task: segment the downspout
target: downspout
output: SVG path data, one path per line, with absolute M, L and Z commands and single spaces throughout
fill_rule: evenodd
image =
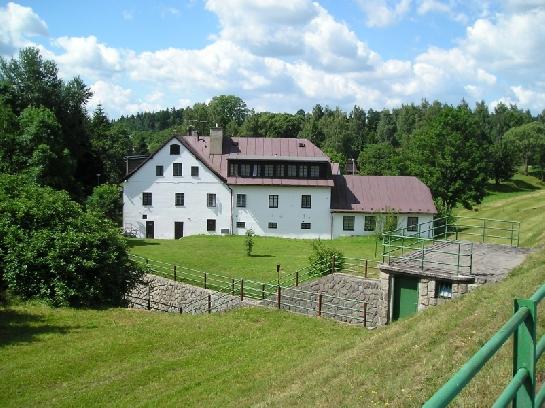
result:
M 330 238 L 332 241 L 333 237 L 333 212 L 330 211 L 330 220 L 331 218 L 330 225 Z
M 233 200 L 233 191 L 231 187 L 227 184 L 226 184 L 229 189 L 230 193 L 231 200 L 230 217 L 231 231 L 231 235 L 234 235 L 234 229 L 233 220 L 234 222 L 233 213 L 233 207 L 234 209 Z

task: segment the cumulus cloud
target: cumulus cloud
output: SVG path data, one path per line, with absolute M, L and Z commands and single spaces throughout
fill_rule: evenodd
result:
M 12 56 L 19 48 L 31 45 L 33 44 L 30 38 L 37 36 L 48 36 L 48 31 L 47 24 L 29 7 L 25 7 L 10 1 L 5 7 L 0 8 L 0 25 L 2 28 L 0 31 L 0 55 L 7 56 Z
M 411 5 L 411 0 L 401 0 L 393 4 L 391 4 L 385 0 L 358 0 L 358 3 L 366 15 L 366 25 L 369 27 L 384 27 L 392 25 L 400 20 L 409 12 Z
M 419 5 L 417 9 L 418 14 L 424 15 L 430 13 L 442 13 L 447 15 L 454 20 L 461 23 L 466 24 L 468 20 L 468 18 L 464 13 L 456 11 L 455 7 L 449 2 L 444 2 L 437 0 L 421 0 Z

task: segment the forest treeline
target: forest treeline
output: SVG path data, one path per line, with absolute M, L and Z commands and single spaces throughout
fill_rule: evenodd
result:
M 316 104 L 310 113 L 300 110 L 295 113 L 256 112 L 248 107 L 243 99 L 233 95 L 218 95 L 206 103 L 196 103 L 191 106 L 125 116 L 113 120 L 108 118 L 101 106 L 89 113 L 86 106 L 91 96 L 90 88 L 78 77 L 68 81 L 60 80 L 55 62 L 44 59 L 36 48 L 25 48 L 15 59 L 0 59 L 0 172 L 14 174 L 23 172 L 32 176 L 38 183 L 67 191 L 77 200 L 84 201 L 98 183 L 120 183 L 125 171 L 124 158 L 128 155 L 150 153 L 174 133 L 187 134 L 191 128 L 205 135 L 216 125 L 224 128 L 227 136 L 298 137 L 310 139 L 343 168 L 347 160 L 354 159 L 360 175 L 416 175 L 428 185 L 441 206 L 449 208 L 459 204 L 469 207 L 482 199 L 489 179 L 498 182 L 511 178 L 519 165 L 530 166 L 545 178 L 545 111 L 537 115 L 516 106 L 500 103 L 491 110 L 484 101 L 470 107 L 464 100 L 454 106 L 437 101 L 403 105 L 392 109 L 374 110 L 355 106 L 349 111 Z

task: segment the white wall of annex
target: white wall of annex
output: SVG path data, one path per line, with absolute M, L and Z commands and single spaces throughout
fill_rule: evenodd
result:
M 287 237 L 285 238 L 331 239 L 330 199 L 331 189 L 327 187 L 261 186 L 235 186 L 233 188 L 233 216 L 234 234 L 244 235 L 248 229 L 252 229 L 257 235 Z M 236 207 L 237 194 L 246 194 L 246 208 L 241 208 Z M 311 208 L 301 208 L 301 195 L 311 195 Z M 269 195 L 279 195 L 278 208 L 269 208 Z M 301 222 L 311 223 L 311 230 L 301 229 Z M 268 229 L 269 222 L 277 222 L 278 229 Z M 245 228 L 236 228 L 236 222 L 245 222 Z
M 364 231 L 364 216 L 379 216 L 379 214 L 369 214 L 349 212 L 343 213 L 336 212 L 332 213 L 333 219 L 333 238 L 344 236 L 374 235 L 376 231 Z M 416 213 L 412 214 L 397 214 L 398 218 L 398 228 L 403 228 L 407 227 L 407 217 L 418 217 L 418 224 L 426 223 L 430 223 L 422 227 L 422 231 L 428 230 L 431 226 L 431 221 L 433 220 L 433 214 L 421 214 Z M 343 231 L 343 216 L 354 216 L 354 231 Z M 412 233 L 406 232 L 406 236 Z
M 155 238 L 164 239 L 174 239 L 174 222 L 184 222 L 184 236 L 199 234 L 221 234 L 221 229 L 228 229 L 231 233 L 231 195 L 230 190 L 219 178 L 197 159 L 178 140 L 174 139 L 162 148 L 159 152 L 124 183 L 123 196 L 123 225 L 125 229 L 129 228 L 138 230 L 138 237 L 145 237 L 145 229 L 146 221 L 154 221 Z M 142 192 L 152 192 L 152 206 L 146 206 L 142 205 Z M 175 193 L 184 193 L 185 202 L 183 207 L 175 207 Z M 216 193 L 216 207 L 207 207 L 207 193 Z M 173 163 L 182 163 L 182 176 L 173 176 Z M 207 232 L 207 219 L 216 219 L 216 232 Z M 180 145 L 180 155 L 170 155 L 170 145 L 174 143 Z M 162 165 L 164 169 L 164 176 L 156 176 L 156 165 Z M 191 176 L 191 166 L 199 167 L 199 176 Z M 143 219 L 143 215 L 147 215 L 147 219 Z

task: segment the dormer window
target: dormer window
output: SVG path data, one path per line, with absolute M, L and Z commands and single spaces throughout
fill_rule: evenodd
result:
M 170 155 L 179 155 L 180 153 L 180 145 L 176 144 L 172 144 L 171 146 L 170 144 Z

